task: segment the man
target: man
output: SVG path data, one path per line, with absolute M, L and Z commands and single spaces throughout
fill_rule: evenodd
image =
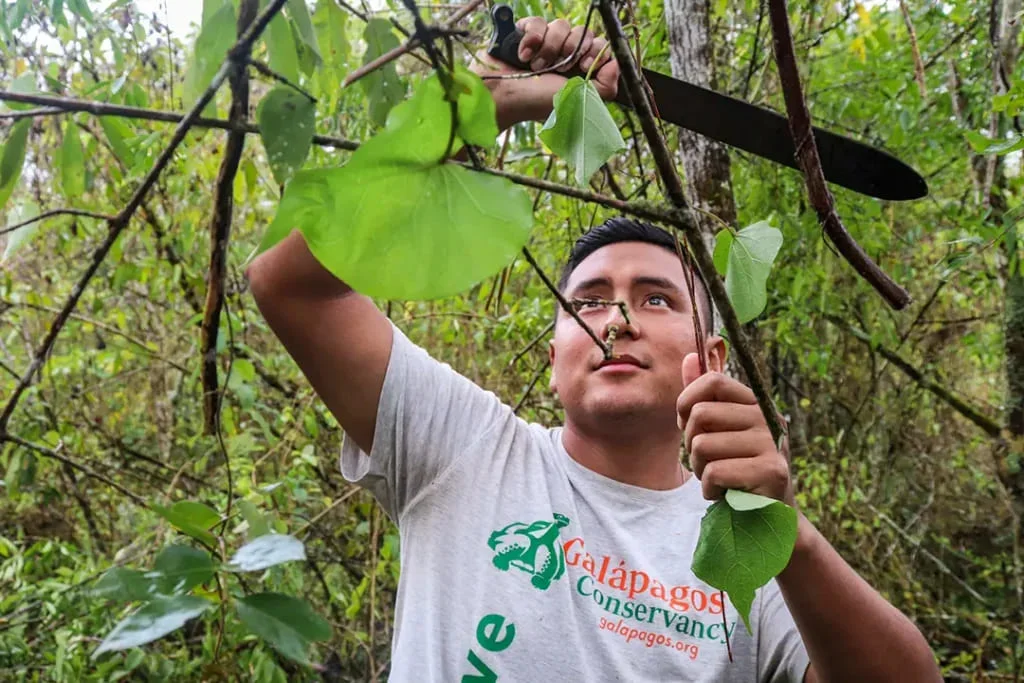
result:
M 589 326 L 605 340 L 614 332 L 614 358 L 608 362 L 584 330 L 564 312 L 559 312 L 551 345 L 551 386 L 565 409 L 565 427 L 550 429 L 520 420 L 493 395 L 431 358 L 391 325 L 369 299 L 354 292 L 318 265 L 296 232 L 257 259 L 248 271 L 252 292 L 270 325 L 344 428 L 342 474 L 371 490 L 400 528 L 403 569 L 398 590 L 391 681 L 940 681 L 932 654 L 916 627 L 855 574 L 803 516 L 791 562 L 778 578 L 759 591 L 751 613 L 752 634 L 739 621 L 735 609 L 689 571 L 705 507 L 731 487 L 794 503 L 788 460 L 777 451 L 750 389 L 721 374 L 726 352 L 721 338 L 706 338 L 709 373 L 701 377 L 684 274 L 671 237 L 659 228 L 615 218 L 577 241 L 559 285 Z M 604 41 L 566 23 L 524 19 L 521 57 L 537 71 L 570 54 L 581 39 L 580 67 L 593 69 L 603 97 L 614 97 L 618 70 L 603 51 Z M 546 118 L 563 76 L 548 74 L 536 78 L 490 80 L 500 125 Z M 705 321 L 710 308 L 705 290 L 697 288 Z M 690 471 L 680 465 L 680 445 L 688 451 Z M 734 659 L 727 659 L 726 631 Z

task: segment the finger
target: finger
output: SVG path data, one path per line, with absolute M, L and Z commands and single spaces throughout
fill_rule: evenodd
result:
M 680 424 L 686 425 L 690 411 L 695 404 L 702 402 L 721 402 L 745 404 L 756 404 L 756 397 L 750 389 L 738 381 L 721 373 L 709 372 L 699 377 L 684 388 L 677 400 L 677 412 L 679 416 Z
M 617 95 L 619 83 L 620 70 L 617 61 L 611 60 L 605 63 L 596 73 L 593 79 L 598 92 L 604 100 L 614 100 Z
M 758 406 L 745 404 L 702 402 L 693 406 L 685 424 L 685 437 L 684 444 L 688 452 L 692 452 L 692 442 L 694 438 L 702 434 L 709 434 L 721 432 L 738 432 L 765 427 L 763 417 Z
M 559 63 L 566 62 L 556 70 L 560 72 L 565 72 L 572 68 L 578 63 L 581 56 L 587 54 L 593 39 L 589 31 L 584 31 L 583 26 L 577 26 L 572 29 L 563 45 L 561 53 L 558 58 Z M 567 61 L 575 53 L 576 59 L 571 61 Z
M 698 379 L 701 375 L 699 356 L 697 353 L 689 353 L 684 357 L 682 365 L 683 384 L 684 388 L 688 386 Z
M 745 460 L 763 455 L 776 453 L 769 432 L 765 430 L 746 430 L 699 434 L 693 440 L 689 449 L 691 470 L 701 479 L 707 466 L 711 463 L 723 460 Z
M 571 30 L 571 26 L 567 20 L 559 19 L 548 24 L 543 42 L 536 54 L 530 62 L 531 69 L 535 71 L 540 70 L 555 63 L 562 51 L 563 46 Z
M 524 62 L 529 63 L 534 57 L 544 42 L 545 35 L 548 25 L 546 20 L 541 17 L 527 17 L 517 22 L 517 27 L 524 33 L 519 45 L 518 56 Z
M 744 490 L 785 502 L 789 488 L 790 476 L 789 469 L 784 459 L 778 454 L 765 455 L 746 459 L 719 460 L 707 464 L 700 479 L 704 496 L 707 500 L 715 500 L 721 498 L 727 489 Z
M 599 37 L 594 37 L 589 50 L 586 54 L 582 56 L 579 63 L 582 70 L 587 71 L 602 52 L 606 53 L 609 51 L 604 49 L 607 44 L 607 40 Z M 598 68 L 601 66 L 599 63 Z

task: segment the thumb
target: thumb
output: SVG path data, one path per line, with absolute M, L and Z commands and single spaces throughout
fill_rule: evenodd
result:
M 684 389 L 701 376 L 699 357 L 697 353 L 689 353 L 684 358 L 682 364 L 682 373 L 683 385 Z

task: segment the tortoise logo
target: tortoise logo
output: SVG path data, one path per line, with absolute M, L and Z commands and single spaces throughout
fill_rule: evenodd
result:
M 531 574 L 531 584 L 541 590 L 545 590 L 565 573 L 565 562 L 563 550 L 559 540 L 559 530 L 568 525 L 570 521 L 566 516 L 555 513 L 552 521 L 539 520 L 530 524 L 515 522 L 491 533 L 487 545 L 496 552 L 492 563 L 500 570 L 507 571 L 511 566 Z

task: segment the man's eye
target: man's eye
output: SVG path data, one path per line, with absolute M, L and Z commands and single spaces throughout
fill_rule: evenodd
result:
M 669 300 L 664 295 L 658 294 L 653 294 L 648 297 L 647 302 L 654 305 L 659 306 L 669 306 Z
M 571 302 L 576 312 L 585 309 L 591 309 L 600 307 L 606 304 L 602 300 L 596 299 L 576 299 Z

